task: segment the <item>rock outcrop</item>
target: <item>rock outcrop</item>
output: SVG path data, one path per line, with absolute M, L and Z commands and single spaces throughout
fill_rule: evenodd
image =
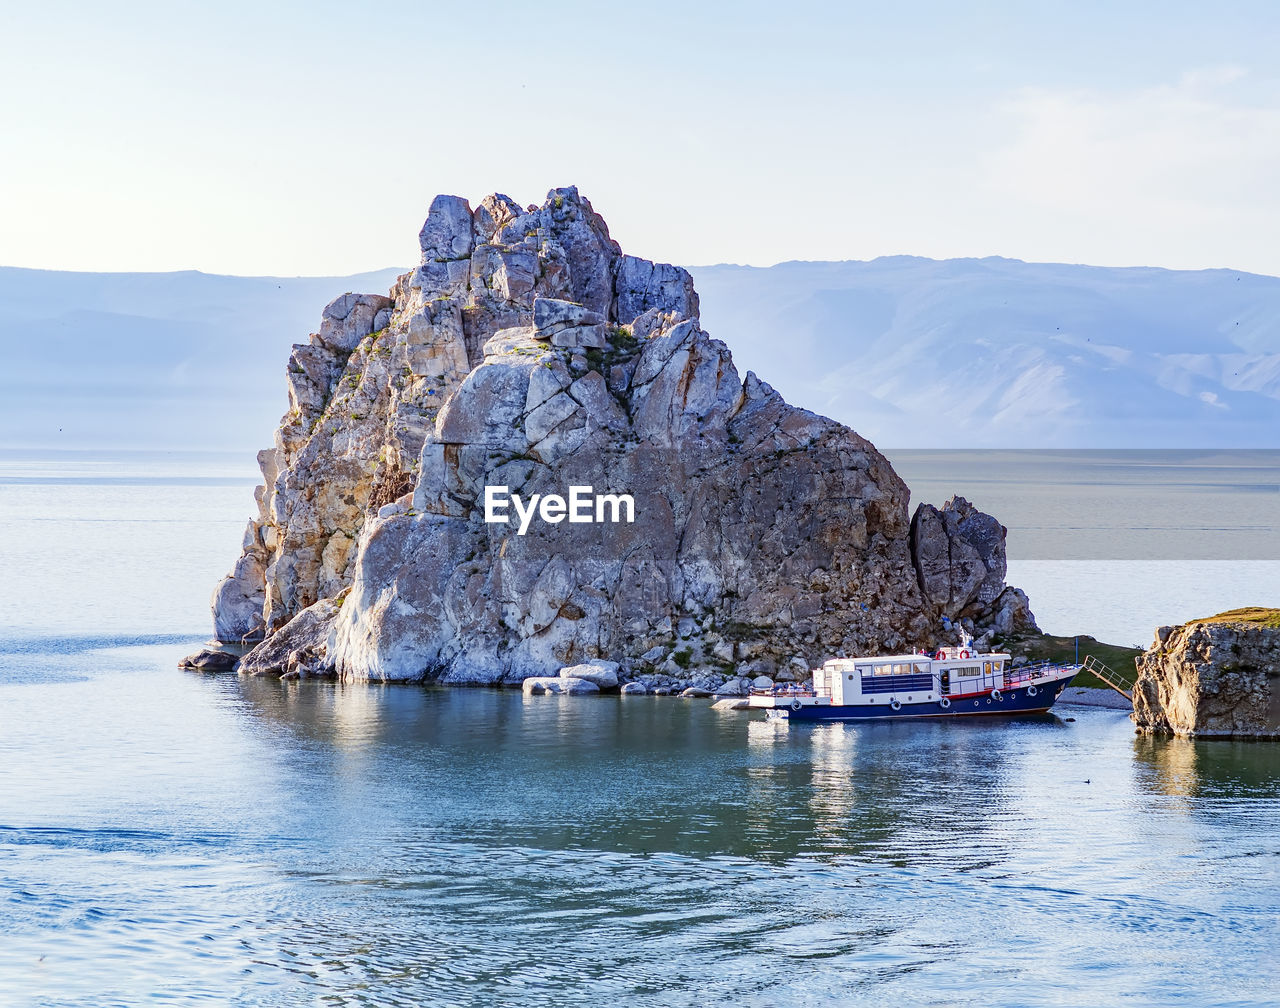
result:
M 1025 592 L 1005 585 L 1007 566 L 1006 543 L 1007 529 L 993 517 L 978 510 L 964 498 L 956 496 L 948 500 L 941 509 L 924 503 L 918 506 L 911 522 L 911 551 L 919 583 L 927 601 L 941 616 L 953 621 L 970 620 L 997 633 L 1005 634 L 1034 628 L 1034 621 Z
M 326 307 L 319 332 L 293 350 L 288 369 L 290 406 L 272 448 L 258 455 L 264 477 L 241 557 L 214 595 L 215 628 L 220 640 L 268 638 L 242 661 L 242 671 L 323 671 L 347 679 L 517 682 L 576 664 L 660 655 L 666 681 L 713 689 L 735 665 L 803 677 L 809 664 L 829 655 L 932 644 L 943 614 L 981 631 L 1032 623 L 1024 596 L 1005 586 L 1004 528 L 960 499 L 907 516 L 908 490 L 875 446 L 839 423 L 789 405 L 755 374 L 739 375 L 727 347 L 699 328 L 697 295 L 686 270 L 624 255 L 591 205 L 570 187 L 526 211 L 503 195 L 488 196 L 474 211 L 461 197 L 437 196 L 420 234 L 421 262 L 385 296 L 348 294 Z M 570 498 L 576 486 L 592 497 L 570 516 L 547 498 Z M 499 513 L 486 489 L 504 488 L 506 523 L 485 520 Z M 518 521 L 513 497 L 543 509 Z M 699 668 L 715 682 L 692 681 Z
M 1152 646 L 1138 658 L 1132 718 L 1139 731 L 1203 737 L 1280 737 L 1280 609 L 1243 609 L 1173 627 L 1160 627 Z

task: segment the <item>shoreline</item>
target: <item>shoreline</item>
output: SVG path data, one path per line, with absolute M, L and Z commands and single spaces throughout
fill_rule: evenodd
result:
M 1132 703 L 1113 690 L 1104 688 L 1082 687 L 1068 686 L 1062 693 L 1056 705 L 1086 706 L 1128 711 L 1132 711 Z

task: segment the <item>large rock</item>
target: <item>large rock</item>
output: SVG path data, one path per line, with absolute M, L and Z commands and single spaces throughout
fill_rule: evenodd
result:
M 599 693 L 601 689 L 594 683 L 581 678 L 554 677 L 528 677 L 523 681 L 522 691 L 526 696 L 549 695 L 582 695 Z
M 1280 609 L 1244 609 L 1174 627 L 1161 627 L 1151 647 L 1137 659 L 1138 677 L 1134 690 L 1132 718 L 1139 731 L 1202 737 L 1280 737 Z
M 287 372 L 290 404 L 272 447 L 258 456 L 264 479 L 240 559 L 214 599 L 219 638 L 280 634 L 301 613 L 322 600 L 344 598 L 324 644 L 260 654 L 249 667 L 277 668 L 292 653 L 345 679 L 517 682 L 581 663 L 658 653 L 668 690 L 703 669 L 747 659 L 757 671 L 773 671 L 797 657 L 805 668 L 831 655 L 932 644 L 943 611 L 976 620 L 1017 619 L 1003 584 L 1003 530 L 987 515 L 950 505 L 935 515 L 949 554 L 942 572 L 934 549 L 922 565 L 913 554 L 907 488 L 872 444 L 836 422 L 787 404 L 766 382 L 738 372 L 727 347 L 699 328 L 697 296 L 687 271 L 623 255 L 604 222 L 574 188 L 566 187 L 529 212 L 497 193 L 473 209 L 461 197 L 438 196 L 420 233 L 421 263 L 398 280 L 389 297 L 348 294 L 326 308 L 318 333 L 293 352 Z M 521 530 L 509 500 L 507 523 L 486 522 L 488 487 L 544 505 Z M 590 488 L 585 522 L 546 509 L 548 496 L 567 497 L 574 486 Z M 921 541 L 942 542 L 920 514 Z M 693 685 L 718 689 L 719 675 Z
M 619 684 L 618 674 L 619 662 L 597 660 L 563 668 L 559 671 L 559 677 L 567 679 L 575 678 L 593 683 L 601 690 L 617 689 Z
M 275 676 L 290 675 L 304 677 L 320 674 L 325 670 L 328 637 L 334 620 L 339 610 L 339 603 L 326 598 L 303 610 L 278 631 L 251 650 L 240 659 L 238 670 L 242 676 Z
M 1007 529 L 992 516 L 979 510 L 963 497 L 954 496 L 939 509 L 927 503 L 918 506 L 911 522 L 911 552 L 921 592 L 938 616 L 953 620 L 966 618 L 1003 633 L 1036 629 L 1025 594 L 1015 589 L 1007 589 L 1005 583 L 1007 569 L 1006 544 Z

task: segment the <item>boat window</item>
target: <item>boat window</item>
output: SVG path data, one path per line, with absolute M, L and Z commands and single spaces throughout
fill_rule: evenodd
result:
M 929 666 L 926 664 L 914 664 L 914 672 L 917 674 L 929 674 Z
M 989 675 L 993 671 L 992 667 L 992 663 L 988 661 L 984 663 L 984 673 Z
M 979 666 L 966 666 L 951 669 L 953 676 L 970 677 L 975 677 L 981 675 Z
M 867 666 L 856 666 L 856 671 L 863 676 L 871 675 L 871 666 Z

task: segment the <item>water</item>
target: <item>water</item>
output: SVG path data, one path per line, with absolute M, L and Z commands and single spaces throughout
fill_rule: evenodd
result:
M 1007 723 L 783 726 L 670 698 L 530 698 L 508 692 L 256 682 L 177 671 L 174 663 L 205 636 L 208 590 L 236 552 L 252 481 L 233 461 L 143 458 L 46 462 L 8 457 L 0 481 L 5 579 L 0 603 L 0 1005 L 140 1004 L 333 1005 L 793 1005 L 897 1002 L 906 1005 L 1273 1005 L 1280 993 L 1270 962 L 1280 941 L 1280 745 L 1139 739 L 1122 712 L 1061 706 L 1055 716 Z M 1054 616 L 1076 623 L 1087 609 Z
M 961 494 L 1008 526 L 1008 582 L 1026 590 L 1041 629 L 1059 635 L 1089 634 L 1109 643 L 1145 647 L 1151 643 L 1156 628 L 1247 605 L 1280 605 L 1280 452 L 1272 451 L 896 451 L 888 455 L 912 491 L 912 507 L 921 500 L 939 506 L 952 494 Z

